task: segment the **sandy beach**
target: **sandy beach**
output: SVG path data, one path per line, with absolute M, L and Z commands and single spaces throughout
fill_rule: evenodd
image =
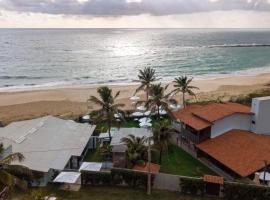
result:
M 46 115 L 50 115 L 59 116 L 65 118 L 73 118 L 80 115 L 88 113 L 90 110 L 94 109 L 93 105 L 88 105 L 86 102 L 91 95 L 96 95 L 96 89 L 99 85 L 95 85 L 91 86 L 80 86 L 57 88 L 52 88 L 28 91 L 6 91 L 0 93 L 0 122 L 5 125 L 13 121 L 35 118 Z M 198 87 L 201 89 L 197 93 L 197 97 L 204 100 L 215 99 L 221 97 L 225 99 L 236 95 L 245 94 L 262 89 L 269 88 L 270 78 L 270 73 L 251 76 L 236 76 L 221 78 L 202 80 L 194 80 L 193 85 Z M 120 86 L 112 85 L 111 87 L 115 93 L 118 89 L 121 93 L 117 101 L 126 105 L 125 109 L 132 109 L 133 107 L 129 99 L 133 94 L 138 85 L 132 85 Z M 144 93 L 139 91 L 138 95 L 144 98 Z M 168 90 L 169 92 L 173 87 L 171 83 Z M 180 96 L 174 97 L 180 102 Z

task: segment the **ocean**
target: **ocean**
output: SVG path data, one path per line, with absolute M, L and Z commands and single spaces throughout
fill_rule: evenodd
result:
M 131 84 L 136 82 L 138 70 L 148 66 L 155 68 L 158 76 L 162 81 L 169 81 L 180 75 L 188 75 L 198 79 L 222 77 L 237 75 L 251 75 L 270 71 L 270 29 L 143 29 L 0 29 L 0 90 L 27 89 L 41 87 L 101 84 Z

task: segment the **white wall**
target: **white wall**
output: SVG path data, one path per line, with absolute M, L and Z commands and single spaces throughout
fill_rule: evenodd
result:
M 218 136 L 224 133 L 233 129 L 247 130 L 249 131 L 251 127 L 251 115 L 245 114 L 241 114 L 238 113 L 231 115 L 219 120 L 217 120 L 211 128 L 211 138 L 217 137 Z
M 270 136 L 270 97 L 265 97 L 261 98 L 257 98 L 253 99 L 252 104 L 252 111 L 254 114 L 252 121 L 253 121 L 252 125 L 251 126 L 251 130 L 256 133 L 261 134 L 269 134 Z

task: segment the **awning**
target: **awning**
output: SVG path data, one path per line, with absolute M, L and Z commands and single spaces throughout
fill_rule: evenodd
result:
M 94 172 L 100 171 L 102 167 L 102 163 L 94 162 L 83 162 L 79 169 L 79 171 L 83 171 L 81 170 L 88 171 L 96 171 Z
M 205 181 L 203 182 L 218 184 L 223 185 L 224 183 L 224 178 L 223 177 L 208 175 L 204 175 L 203 180 Z
M 77 172 L 61 172 L 53 181 L 53 182 L 62 183 L 67 183 L 72 184 L 77 183 L 77 182 L 81 175 L 81 173 Z

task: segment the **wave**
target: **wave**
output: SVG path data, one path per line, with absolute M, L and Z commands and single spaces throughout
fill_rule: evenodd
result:
M 244 47 L 270 47 L 270 44 L 258 44 L 254 43 L 252 44 L 231 44 L 215 45 L 210 45 L 205 47 L 210 48 L 232 48 L 236 47 L 234 48 L 241 47 L 239 48 Z
M 52 77 L 37 76 L 13 76 L 3 75 L 5 76 L 0 76 L 0 79 L 5 79 L 3 80 L 7 79 L 5 80 L 10 79 L 45 79 L 50 78 Z

